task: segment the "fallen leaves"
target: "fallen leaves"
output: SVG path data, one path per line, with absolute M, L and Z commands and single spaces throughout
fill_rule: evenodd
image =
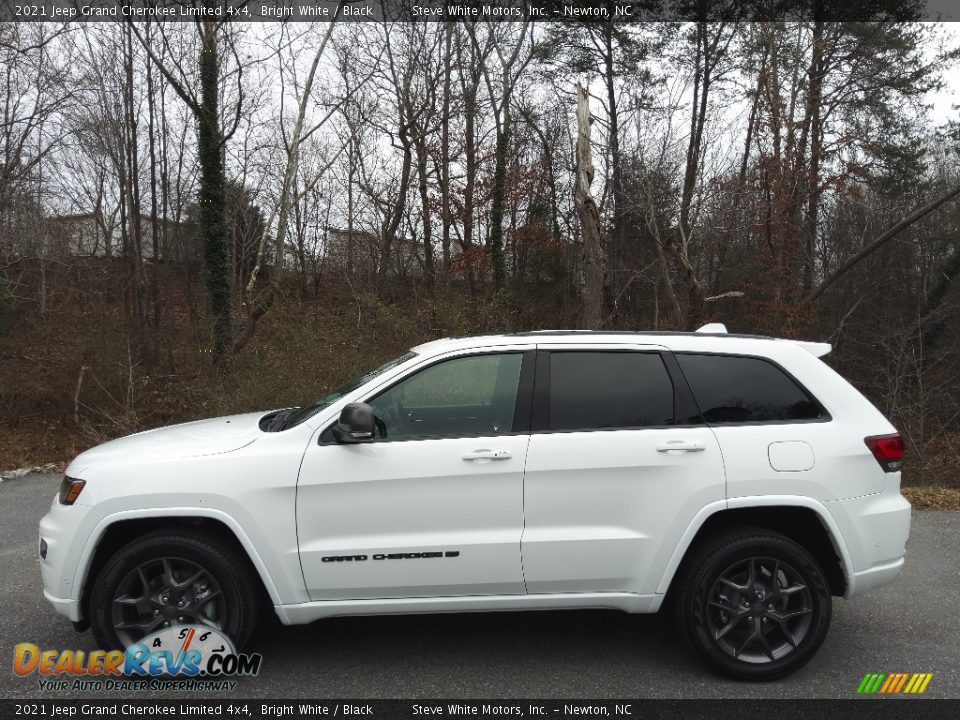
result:
M 908 499 L 915 510 L 935 510 L 960 511 L 960 489 L 956 488 L 934 487 L 911 487 L 903 487 L 900 492 Z

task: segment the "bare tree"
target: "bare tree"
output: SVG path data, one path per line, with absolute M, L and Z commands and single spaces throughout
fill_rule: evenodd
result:
M 583 326 L 587 329 L 600 329 L 603 293 L 603 274 L 599 211 L 590 191 L 594 173 L 591 145 L 591 125 L 593 121 L 590 114 L 588 90 L 578 83 L 576 112 L 578 132 L 576 148 L 576 179 L 574 198 L 580 223 L 583 240 L 584 273 L 583 294 Z
M 197 125 L 197 153 L 200 165 L 198 231 L 203 246 L 206 266 L 206 282 L 213 325 L 213 349 L 216 362 L 226 363 L 228 352 L 233 343 L 232 316 L 231 256 L 227 233 L 226 204 L 227 200 L 224 146 L 231 138 L 239 125 L 243 103 L 242 77 L 243 69 L 228 22 L 206 19 L 197 23 L 198 44 L 197 81 L 192 83 L 193 74 L 186 71 L 181 58 L 172 57 L 167 51 L 171 46 L 161 29 L 159 40 L 164 50 L 158 52 L 137 23 L 128 19 L 127 26 L 136 37 L 166 81 L 192 112 Z M 225 128 L 221 116 L 221 52 L 224 48 L 236 61 L 236 81 L 239 92 L 232 124 Z M 213 15 L 214 0 L 204 0 L 204 7 Z
M 248 282 L 246 293 L 250 299 L 250 308 L 243 330 L 233 346 L 235 352 L 240 351 L 250 340 L 260 319 L 268 310 L 280 292 L 281 274 L 284 262 L 284 244 L 286 240 L 294 193 L 293 189 L 300 165 L 302 143 L 326 123 L 334 113 L 333 109 L 327 111 L 319 121 L 311 127 L 306 126 L 306 117 L 318 68 L 344 4 L 342 0 L 335 9 L 334 20 L 327 25 L 326 31 L 315 53 L 302 88 L 297 89 L 299 96 L 297 110 L 289 137 L 284 137 L 286 160 L 280 193 L 270 219 L 265 225 L 259 248 L 257 262 Z M 257 296 L 253 297 L 254 287 L 269 237 L 268 233 L 275 215 L 277 220 L 273 254 L 273 271 L 269 285 Z
M 526 18 L 516 32 L 511 24 L 492 22 L 486 23 L 486 32 L 483 38 L 484 47 L 492 48 L 498 64 L 497 70 L 499 77 L 495 77 L 487 62 L 482 65 L 483 75 L 494 114 L 496 133 L 489 246 L 496 288 L 503 288 L 506 282 L 506 264 L 504 259 L 503 220 L 506 186 L 506 171 L 512 127 L 511 105 L 514 93 L 520 78 L 534 56 L 534 43 L 533 30 L 530 21 Z M 468 22 L 466 26 L 472 42 L 480 55 L 488 55 L 490 51 L 481 49 L 481 41 L 476 24 Z

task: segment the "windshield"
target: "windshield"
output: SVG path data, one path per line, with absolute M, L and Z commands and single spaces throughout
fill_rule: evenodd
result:
M 310 405 L 293 409 L 282 420 L 282 427 L 277 429 L 286 429 L 298 425 L 330 405 L 348 393 L 353 391 L 385 372 L 416 356 L 414 352 L 408 352 L 387 362 L 349 383 L 338 388 L 321 399 Z

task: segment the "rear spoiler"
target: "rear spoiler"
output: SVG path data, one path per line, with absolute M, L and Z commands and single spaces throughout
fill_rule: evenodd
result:
M 808 341 L 793 341 L 798 345 L 817 357 L 821 357 L 831 352 L 833 346 L 829 343 L 825 343 Z M 706 334 L 728 334 L 726 326 L 721 323 L 709 323 L 697 329 L 695 333 Z
M 798 345 L 817 357 L 823 357 L 832 351 L 832 345 L 829 343 L 806 341 L 793 341 Z

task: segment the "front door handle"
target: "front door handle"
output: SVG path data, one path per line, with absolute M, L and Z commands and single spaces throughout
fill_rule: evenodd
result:
M 506 450 L 498 450 L 482 449 L 471 452 L 464 453 L 461 458 L 466 461 L 479 461 L 502 460 L 510 459 L 512 456 L 510 452 Z
M 673 440 L 661 443 L 655 446 L 658 452 L 671 452 L 675 451 L 690 452 L 701 452 L 705 450 L 703 442 L 678 440 Z

